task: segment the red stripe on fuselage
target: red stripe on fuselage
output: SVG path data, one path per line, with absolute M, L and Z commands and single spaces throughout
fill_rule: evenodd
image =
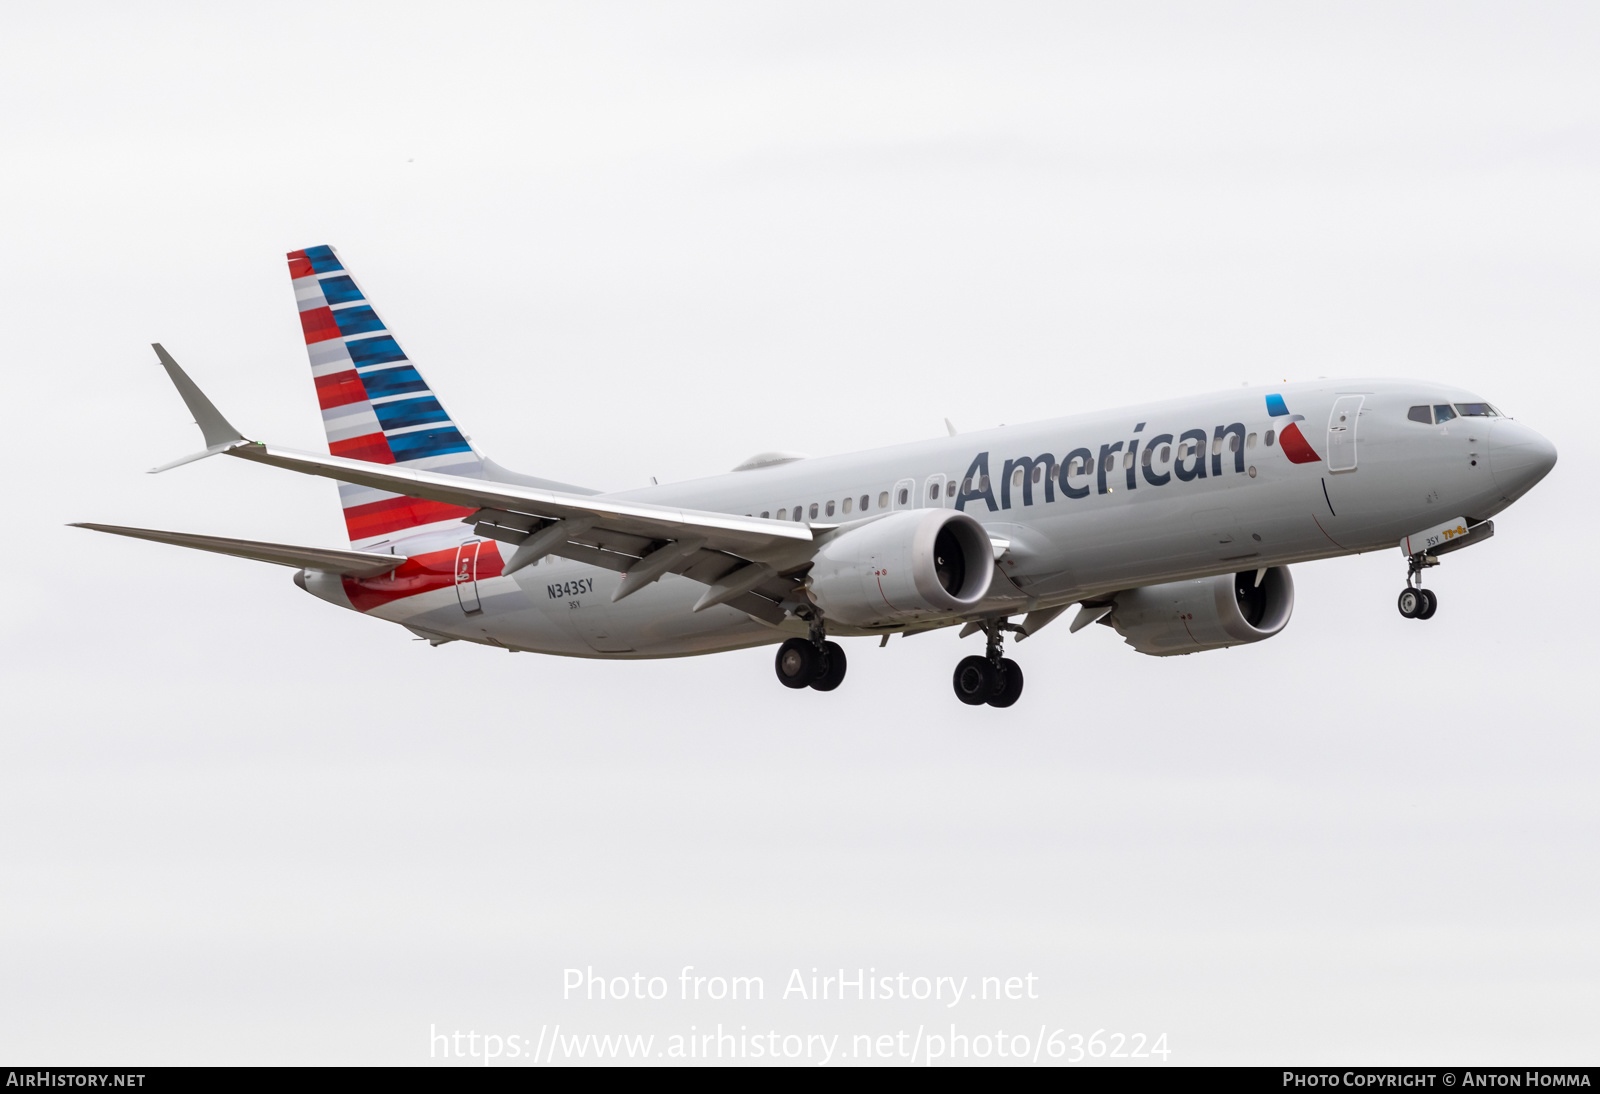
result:
M 315 378 L 315 382 L 320 407 L 324 410 L 367 400 L 368 396 L 359 374 L 352 369 L 343 372 Z
M 456 584 L 456 567 L 459 548 L 451 548 L 411 557 L 389 575 L 363 579 L 344 577 L 343 587 L 352 604 L 357 610 L 365 612 L 400 599 L 439 589 L 449 588 Z M 502 575 L 502 561 L 498 546 L 492 541 L 484 541 L 477 549 L 475 581 Z
M 388 534 L 403 529 L 449 520 L 460 520 L 472 514 L 475 509 L 410 497 L 396 497 L 344 509 L 349 538 L 354 542 Z
M 329 443 L 330 454 L 346 458 L 381 464 L 392 464 L 396 461 L 385 437 L 382 433 L 374 433 Z
M 307 346 L 308 345 L 340 337 L 341 333 L 329 307 L 322 307 L 299 312 Z

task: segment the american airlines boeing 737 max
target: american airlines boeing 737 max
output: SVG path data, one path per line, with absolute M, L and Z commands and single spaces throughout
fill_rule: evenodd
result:
M 1289 564 L 1399 546 L 1409 569 L 1398 607 L 1405 618 L 1430 619 L 1438 602 L 1422 575 L 1444 555 L 1493 536 L 1493 518 L 1548 474 L 1557 459 L 1552 443 L 1473 393 L 1430 382 L 1359 379 L 1248 389 L 1013 426 L 819 459 L 764 452 L 720 476 L 611 494 L 509 472 L 483 456 L 466 439 L 331 247 L 319 245 L 287 256 L 328 440 L 329 455 L 284 450 L 244 437 L 158 344 L 155 351 L 203 433 L 206 449 L 166 467 L 220 454 L 337 480 L 351 549 L 327 549 L 96 524 L 78 526 L 294 567 L 296 585 L 327 602 L 399 624 L 436 644 L 460 639 L 510 650 L 617 659 L 686 656 L 779 642 L 775 670 L 784 686 L 830 691 L 843 681 L 847 658 L 834 637 L 904 634 L 951 626 L 986 637 L 986 654 L 962 659 L 953 673 L 956 696 L 969 705 L 1011 706 L 1022 692 L 1023 672 L 1002 650 L 1006 633 L 1024 639 L 1079 604 L 1071 629 L 1106 623 L 1139 652 L 1163 657 L 1256 642 L 1281 632 L 1295 603 Z

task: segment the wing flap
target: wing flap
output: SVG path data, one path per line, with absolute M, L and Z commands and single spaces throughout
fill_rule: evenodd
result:
M 392 571 L 406 561 L 406 556 L 309 547 L 195 534 L 89 523 L 75 523 L 71 526 L 286 566 L 318 570 L 356 577 L 371 577 Z

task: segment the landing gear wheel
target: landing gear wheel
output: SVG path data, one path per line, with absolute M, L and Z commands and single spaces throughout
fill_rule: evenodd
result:
M 1436 594 L 1430 590 L 1422 589 L 1418 591 L 1424 601 L 1423 605 L 1416 615 L 1416 619 L 1425 620 L 1430 619 L 1434 614 L 1438 605 L 1438 600 Z
M 968 656 L 959 662 L 953 675 L 953 685 L 957 698 L 966 705 L 984 705 L 997 690 L 998 679 L 993 665 L 987 658 L 980 656 Z
M 1397 603 L 1398 610 L 1404 619 L 1415 619 L 1423 609 L 1425 604 L 1421 590 L 1408 587 L 1400 593 Z
M 811 688 L 820 691 L 831 691 L 838 687 L 844 678 L 847 667 L 847 659 L 841 646 L 831 641 L 822 642 L 823 651 L 820 670 L 810 684 Z
M 1022 693 L 1024 680 L 1023 673 L 1018 664 L 1009 658 L 1002 658 L 999 663 L 999 685 L 992 697 L 988 699 L 988 705 L 998 708 L 1004 708 L 1013 705 Z
M 787 687 L 797 689 L 809 686 L 816 680 L 822 667 L 822 657 L 814 644 L 807 639 L 791 638 L 780 645 L 775 658 L 775 668 L 779 681 Z

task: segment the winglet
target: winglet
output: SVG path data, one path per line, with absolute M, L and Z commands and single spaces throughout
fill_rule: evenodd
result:
M 209 399 L 187 375 L 160 343 L 154 343 L 152 347 L 202 432 L 208 448 L 235 443 L 246 439 L 235 427 L 231 425 Z
M 153 469 L 151 473 L 157 473 L 222 451 L 247 440 L 221 413 L 209 399 L 188 376 L 160 343 L 154 343 L 152 347 L 203 434 L 207 446 L 205 450 Z

